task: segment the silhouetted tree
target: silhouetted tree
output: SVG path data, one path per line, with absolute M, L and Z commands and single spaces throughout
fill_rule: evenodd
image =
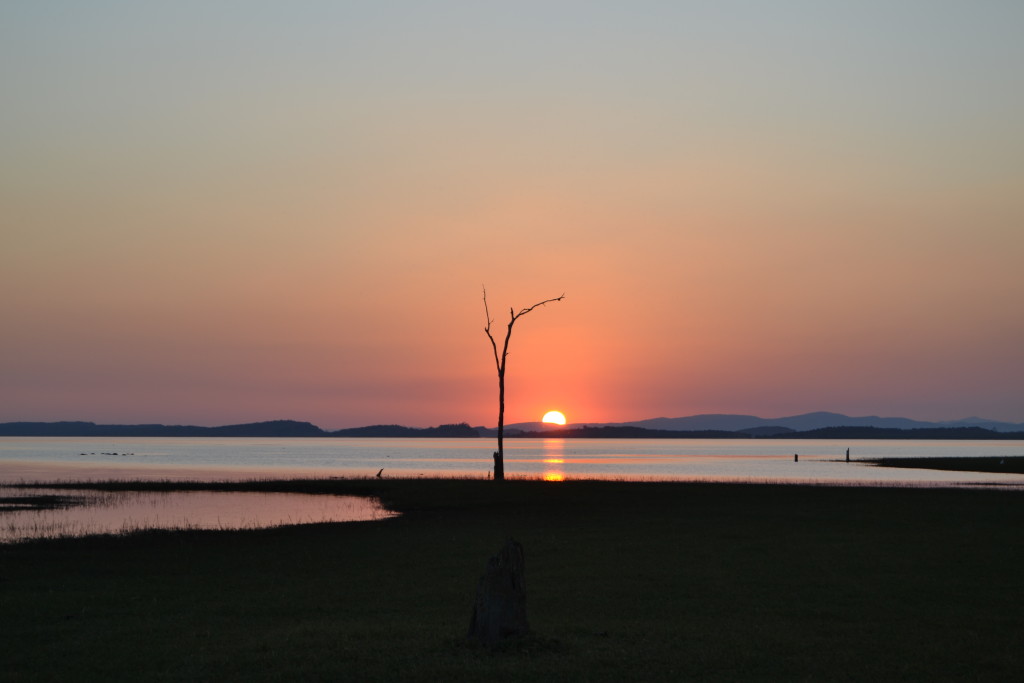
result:
M 498 450 L 493 454 L 494 460 L 494 480 L 504 480 L 503 457 L 504 407 L 506 362 L 510 337 L 512 332 L 513 326 L 518 319 L 538 307 L 553 302 L 561 301 L 565 295 L 539 302 L 527 308 L 521 309 L 518 313 L 510 307 L 510 319 L 508 323 L 504 343 L 500 355 L 496 341 L 491 330 L 491 326 L 494 321 L 490 316 L 486 296 L 486 288 L 483 288 L 483 300 L 485 308 L 486 323 L 485 331 L 491 343 L 497 368 L 499 391 L 499 411 L 498 416 L 497 439 Z

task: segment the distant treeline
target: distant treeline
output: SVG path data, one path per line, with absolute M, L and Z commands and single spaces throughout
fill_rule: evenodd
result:
M 105 425 L 88 422 L 16 422 L 0 424 L 0 436 L 100 437 L 322 437 L 447 437 L 452 438 L 479 437 L 479 433 L 466 423 L 444 425 L 421 429 L 392 425 L 380 425 L 330 431 L 326 431 L 308 422 L 279 420 L 244 424 L 214 427 L 162 425 L 158 424 L 132 425 Z
M 458 438 L 475 438 L 494 435 L 495 430 L 475 428 L 464 422 L 425 428 L 415 428 L 398 425 L 378 425 L 327 431 L 308 422 L 278 420 L 245 424 L 211 427 L 151 424 L 137 425 L 105 425 L 88 422 L 20 422 L 0 423 L 0 436 L 95 437 L 295 437 Z M 785 428 L 759 427 L 739 431 L 709 430 L 676 431 L 627 426 L 606 425 L 572 427 L 539 431 L 506 430 L 505 437 L 512 438 L 678 439 L 834 439 L 987 440 L 1024 440 L 1024 432 L 999 432 L 979 427 L 923 428 L 904 429 L 861 426 L 830 427 L 798 432 Z
M 783 428 L 775 429 L 768 427 L 736 431 L 711 430 L 683 431 L 648 429 L 632 426 L 584 426 L 531 432 L 515 432 L 507 435 L 516 438 L 620 438 L 733 439 L 897 439 L 920 440 L 1024 440 L 1024 432 L 999 432 L 979 427 L 933 428 L 922 428 L 906 429 L 850 426 L 846 427 L 830 427 L 798 432 Z
M 479 432 L 467 423 L 458 423 L 425 428 L 413 428 L 397 425 L 379 425 L 345 429 L 323 434 L 326 436 L 347 437 L 429 437 L 452 438 L 476 438 L 480 436 Z
M 831 427 L 799 432 L 793 432 L 781 438 L 834 439 L 900 439 L 923 440 L 1024 440 L 1024 432 L 999 432 L 981 427 L 919 428 L 907 429 L 852 426 L 848 427 Z
M 563 438 L 630 439 L 659 438 L 696 439 L 720 439 L 750 438 L 749 434 L 738 432 L 718 430 L 705 430 L 683 431 L 652 429 L 633 426 L 610 426 L 587 426 L 545 430 L 541 431 L 517 431 L 506 432 L 506 436 L 517 438 Z

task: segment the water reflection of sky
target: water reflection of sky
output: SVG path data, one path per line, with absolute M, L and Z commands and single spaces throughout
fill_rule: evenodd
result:
M 11 542 L 32 538 L 51 538 L 128 532 L 151 529 L 251 529 L 296 524 L 377 520 L 392 516 L 378 501 L 363 497 L 283 493 L 201 491 L 109 491 L 54 489 L 28 489 L 0 486 L 0 542 Z M 18 502 L 42 496 L 53 499 L 58 505 L 52 509 L 34 509 Z
M 0 483 L 24 481 L 88 481 L 116 479 L 217 480 L 326 477 L 373 477 L 382 468 L 384 477 L 415 477 L 436 476 L 488 478 L 492 467 L 493 439 L 361 439 L 136 438 L 108 439 L 0 437 Z M 1024 441 L 803 440 L 799 439 L 505 439 L 505 476 L 556 481 L 579 478 L 684 480 L 915 485 L 936 485 L 966 483 L 1024 484 L 1024 476 L 872 467 L 861 460 L 882 457 L 1024 456 Z M 847 447 L 852 450 L 852 463 L 844 462 Z M 793 463 L 793 453 L 800 453 L 799 463 Z
M 124 480 L 215 481 L 333 477 L 373 477 L 380 469 L 384 478 L 437 476 L 479 478 L 490 477 L 494 442 L 488 439 L 65 439 L 0 437 L 0 498 L 40 494 L 3 485 L 28 482 L 78 482 Z M 1024 475 L 875 467 L 860 459 L 884 457 L 1008 457 L 1024 455 L 1024 441 L 857 441 L 850 443 L 820 440 L 607 440 L 547 438 L 505 440 L 506 477 L 559 482 L 576 479 L 650 480 L 909 486 L 975 486 L 1024 487 Z M 87 504 L 41 512 L 0 508 L 0 543 L 23 537 L 113 533 L 153 527 L 250 528 L 303 523 L 378 519 L 389 514 L 374 502 L 359 498 L 301 494 L 233 492 L 104 493 L 60 490 L 60 496 L 87 496 Z M 845 448 L 851 447 L 853 460 L 845 463 Z

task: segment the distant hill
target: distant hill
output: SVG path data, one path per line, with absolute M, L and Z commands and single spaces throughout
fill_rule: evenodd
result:
M 264 422 L 212 427 L 152 424 L 134 425 L 106 425 L 89 422 L 17 422 L 0 424 L 0 436 L 56 436 L 89 437 L 260 437 L 268 436 L 289 437 L 324 436 L 324 432 L 312 423 L 286 420 Z
M 724 439 L 758 438 L 763 439 L 893 439 L 943 440 L 1024 440 L 1024 432 L 999 432 L 978 427 L 942 427 L 905 429 L 856 426 L 846 427 L 829 427 L 815 430 L 797 431 L 774 427 L 763 427 L 737 431 L 715 430 L 673 430 L 651 429 L 626 425 L 605 425 L 601 426 L 572 426 L 536 432 L 516 430 L 506 436 L 510 438 L 584 438 L 607 439 L 623 438 L 636 439 Z
M 674 418 L 661 418 L 621 423 L 556 425 L 537 422 L 506 424 L 505 437 L 621 438 L 811 438 L 834 439 L 1024 439 L 1024 423 L 1007 423 L 974 418 L 944 422 L 925 422 L 896 417 L 851 417 L 836 413 L 817 412 L 794 416 L 768 419 L 753 416 L 713 414 Z M 463 438 L 494 437 L 497 429 L 472 426 L 464 422 L 424 428 L 408 427 L 396 424 L 378 425 L 327 431 L 308 422 L 288 420 L 271 421 L 212 427 L 152 424 L 134 425 L 106 425 L 81 421 L 0 423 L 0 436 L 97 437 L 344 437 L 391 438 L 414 437 Z
M 674 418 L 657 418 L 617 424 L 628 426 L 637 426 L 650 429 L 675 430 L 715 430 L 738 431 L 769 427 L 785 428 L 798 432 L 835 427 L 868 427 L 901 429 L 976 427 L 999 432 L 1024 432 L 1024 423 L 999 422 L 978 418 L 941 422 L 928 422 L 899 417 L 883 417 L 873 416 L 853 417 L 831 412 L 813 412 L 794 416 L 767 419 L 748 415 L 706 414 Z
M 787 427 L 775 426 L 762 426 L 760 427 L 753 427 L 739 430 L 735 433 L 747 435 L 753 437 L 782 437 L 796 433 L 796 431 Z
M 627 439 L 690 438 L 712 439 L 717 438 L 749 438 L 749 436 L 738 432 L 718 430 L 686 431 L 659 430 L 625 425 L 604 425 L 602 426 L 574 426 L 566 427 L 556 426 L 556 428 L 533 432 L 516 430 L 510 437 L 515 438 L 568 438 Z
M 343 437 L 364 436 L 387 437 L 464 437 L 477 438 L 480 434 L 466 423 L 444 425 L 420 429 L 393 425 L 372 426 L 328 432 L 310 423 L 287 420 L 272 421 L 213 427 L 164 425 L 160 424 L 130 425 L 104 425 L 91 422 L 13 422 L 0 424 L 0 436 L 93 437 L 248 437 L 252 438 L 269 437 Z
M 379 425 L 345 429 L 334 431 L 326 434 L 326 436 L 339 437 L 429 437 L 452 438 L 480 438 L 480 433 L 466 423 L 459 423 L 426 428 L 413 428 L 396 425 Z
M 855 426 L 850 427 L 832 427 L 791 433 L 785 436 L 791 438 L 822 439 L 894 439 L 939 440 L 982 440 L 993 439 L 1020 440 L 1024 439 L 1024 431 L 1014 432 L 1000 432 L 980 427 L 940 427 L 905 429 Z

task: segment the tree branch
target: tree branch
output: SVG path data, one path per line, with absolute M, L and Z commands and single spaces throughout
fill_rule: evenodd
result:
M 512 321 L 530 312 L 536 308 L 545 305 L 549 303 L 561 301 L 566 297 L 564 293 L 558 297 L 542 301 L 520 311 L 516 314 L 512 314 L 512 308 L 509 313 L 512 315 Z
M 489 315 L 489 311 L 486 296 L 486 288 L 483 286 L 483 300 L 485 308 L 485 315 L 487 322 L 485 327 L 485 331 L 491 343 L 497 368 L 499 375 L 502 373 L 502 366 L 498 354 L 497 346 L 491 331 L 491 325 L 493 322 Z
M 499 354 L 496 342 L 491 330 L 491 326 L 494 321 L 490 316 L 486 295 L 486 287 L 482 287 L 485 311 L 486 325 L 484 329 L 491 343 L 499 377 L 503 374 L 505 358 L 508 354 L 508 346 L 513 326 L 517 319 L 539 307 L 549 303 L 561 301 L 565 298 L 565 294 L 536 303 L 529 307 L 521 309 L 517 314 L 510 306 L 510 317 L 502 351 L 500 355 Z

